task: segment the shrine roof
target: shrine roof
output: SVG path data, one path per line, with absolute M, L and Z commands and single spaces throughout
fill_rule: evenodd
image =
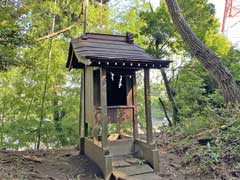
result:
M 148 67 L 157 68 L 168 67 L 170 62 L 171 61 L 157 59 L 153 57 L 147 53 L 137 44 L 134 41 L 133 35 L 131 33 L 127 33 L 126 36 L 116 35 L 103 34 L 93 33 L 87 33 L 71 40 L 68 58 L 66 66 L 69 68 L 80 68 L 85 65 L 100 66 L 119 66 L 119 65 L 127 67 L 135 67 L 141 68 Z

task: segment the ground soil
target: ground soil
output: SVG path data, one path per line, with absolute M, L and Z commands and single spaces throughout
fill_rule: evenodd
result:
M 79 155 L 79 151 L 72 149 L 67 149 L 63 150 L 53 150 L 49 151 L 45 150 L 37 151 L 0 151 L 0 180 L 21 180 L 23 179 L 36 180 L 40 179 L 45 180 L 92 180 L 101 179 L 101 174 L 98 168 L 85 156 Z M 182 172 L 180 164 L 181 160 L 173 153 L 169 153 L 161 151 L 160 154 L 161 170 L 159 174 L 159 180 L 171 180 L 194 179 L 192 178 L 185 178 Z
M 226 159 L 221 160 L 217 163 L 213 163 L 209 164 L 203 155 L 206 150 L 202 150 L 208 145 L 202 144 L 200 140 L 207 140 L 206 135 L 207 134 L 211 133 L 214 137 L 215 131 L 209 132 L 202 132 L 193 136 L 185 136 L 180 133 L 169 134 L 164 132 L 157 135 L 155 139 L 157 142 L 160 153 L 160 176 L 165 180 L 240 180 L 240 161 L 234 158 L 234 154 L 230 154 L 232 155 L 229 159 L 226 153 Z
M 40 179 L 45 180 L 92 180 L 101 179 L 101 174 L 99 169 L 87 157 L 78 154 L 80 152 L 73 148 L 70 149 L 52 150 L 28 151 L 0 151 L 0 180 L 21 180 L 23 179 L 36 180 Z M 205 170 L 203 170 L 198 160 L 201 157 L 192 158 L 190 162 L 188 162 L 186 157 L 188 153 L 195 151 L 201 147 L 196 140 L 192 141 L 187 138 L 177 134 L 171 135 L 164 133 L 156 136 L 158 146 L 160 153 L 160 165 L 159 180 L 235 180 L 240 179 L 240 171 L 233 171 L 232 167 L 226 164 L 221 163 Z M 197 139 L 195 136 L 193 139 Z
M 65 150 L 37 151 L 23 151 L 19 152 L 13 151 L 0 151 L 0 180 L 20 180 L 24 179 L 35 180 L 41 179 L 42 180 L 79 180 L 96 180 L 98 176 L 101 176 L 99 169 L 85 156 L 80 156 L 78 151 L 74 149 L 63 149 Z

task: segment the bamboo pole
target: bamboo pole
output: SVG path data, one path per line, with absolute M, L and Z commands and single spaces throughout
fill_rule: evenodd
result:
M 52 45 L 53 39 L 49 39 L 49 48 L 48 59 L 46 67 L 45 81 L 43 93 L 41 104 L 41 108 L 40 117 L 39 125 L 37 133 L 37 149 L 41 148 L 40 147 L 42 131 L 42 128 L 44 116 L 44 111 L 46 98 L 48 82 L 48 78 L 50 67 L 51 60 L 52 56 Z M 55 25 L 55 21 L 56 15 L 54 12 L 52 24 L 52 27 L 49 33 L 54 32 Z M 57 0 L 55 0 L 54 5 L 58 4 L 57 3 Z

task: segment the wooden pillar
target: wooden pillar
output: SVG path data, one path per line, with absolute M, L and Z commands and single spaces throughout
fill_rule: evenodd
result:
M 133 84 L 132 82 L 133 88 L 132 86 L 133 90 L 133 103 L 134 107 L 133 118 L 133 138 L 134 140 L 138 138 L 138 126 L 137 111 L 137 91 L 136 78 L 136 74 L 134 71 L 134 74 L 132 78 L 132 80 Z
M 79 134 L 80 138 L 84 137 L 84 118 L 85 120 L 84 115 L 84 91 L 85 87 L 84 89 L 84 68 L 81 73 L 81 80 L 80 95 L 80 107 L 79 122 Z
M 100 87 L 101 105 L 101 114 L 102 132 L 102 147 L 103 149 L 107 149 L 107 145 L 108 145 L 107 141 L 108 129 L 108 124 L 107 107 L 107 87 L 106 74 L 106 70 L 105 68 L 101 68 L 100 71 Z
M 85 132 L 84 123 L 85 119 L 84 114 L 85 114 L 84 107 L 84 88 L 85 90 L 84 85 L 84 68 L 81 73 L 81 79 L 80 96 L 80 105 L 79 122 L 79 144 L 80 154 L 84 154 L 84 140 Z
M 87 133 L 88 125 L 89 124 L 93 125 L 92 126 L 93 131 L 94 129 L 94 112 L 94 108 L 93 91 L 93 67 L 86 66 L 85 69 L 85 103 L 85 128 L 85 136 L 88 136 L 88 131 Z M 96 139 L 96 137 L 94 137 L 94 142 Z
M 150 87 L 150 73 L 149 69 L 144 69 L 144 87 L 145 103 L 145 111 L 146 121 L 147 137 L 147 143 L 150 144 L 153 142 L 152 125 L 151 108 L 151 104 Z

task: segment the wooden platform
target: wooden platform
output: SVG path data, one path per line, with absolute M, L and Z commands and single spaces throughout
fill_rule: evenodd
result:
M 99 166 L 103 174 L 104 179 L 109 180 L 112 175 L 115 179 L 122 180 L 134 179 L 138 180 L 158 180 L 162 179 L 153 172 L 158 172 L 159 168 L 159 153 L 155 146 L 151 144 L 147 144 L 146 142 L 138 140 L 133 141 L 131 138 L 121 139 L 114 141 L 110 141 L 108 144 L 108 150 L 102 148 L 101 145 L 94 143 L 92 139 L 86 138 L 83 139 L 84 145 L 84 153 Z
M 120 158 L 118 157 L 117 159 L 113 160 L 112 167 L 113 165 L 113 175 L 116 179 L 127 180 L 160 180 L 160 177 L 155 174 L 153 169 L 146 163 L 140 159 L 123 156 Z

